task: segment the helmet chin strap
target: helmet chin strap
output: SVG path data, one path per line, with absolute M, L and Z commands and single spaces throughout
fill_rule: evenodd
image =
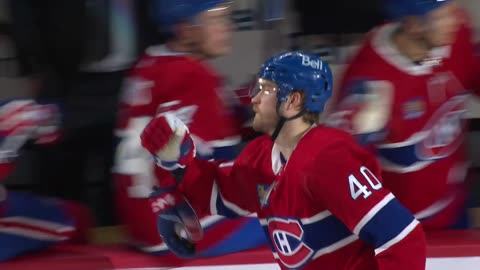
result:
M 277 103 L 276 109 L 277 115 L 279 115 L 280 116 L 279 120 L 276 125 L 275 129 L 271 136 L 271 140 L 274 141 L 275 141 L 279 134 L 281 130 L 285 123 L 285 122 L 293 120 L 298 118 L 305 114 L 306 110 L 304 109 L 295 115 L 291 117 L 287 118 L 283 116 L 281 116 L 280 115 L 280 111 L 279 111 L 281 103 Z

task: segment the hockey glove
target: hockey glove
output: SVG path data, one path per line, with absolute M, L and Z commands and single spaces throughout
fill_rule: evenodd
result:
M 153 119 L 144 130 L 141 135 L 142 146 L 153 155 L 156 161 L 157 165 L 169 171 L 172 171 L 185 168 L 193 159 L 195 156 L 195 146 L 190 135 L 188 128 L 182 121 L 173 114 L 169 113 L 165 113 Z
M 37 143 L 46 143 L 54 141 L 58 138 L 58 120 L 57 122 L 58 111 L 54 105 L 40 105 L 31 100 L 13 100 L 0 105 L 0 162 L 9 162 L 16 158 L 19 149 L 29 140 L 33 139 Z
M 60 135 L 61 114 L 59 109 L 56 105 L 52 104 L 37 104 L 32 107 L 32 115 L 34 122 L 35 120 L 36 127 L 33 132 L 32 136 L 36 144 L 52 144 L 58 142 Z
M 181 193 L 173 187 L 171 188 L 155 188 L 150 197 L 150 201 L 152 210 L 157 216 L 157 225 L 158 231 L 164 242 L 168 246 L 169 250 L 179 257 L 184 258 L 194 258 L 196 253 L 195 243 L 203 238 L 203 230 L 193 208 L 189 204 Z

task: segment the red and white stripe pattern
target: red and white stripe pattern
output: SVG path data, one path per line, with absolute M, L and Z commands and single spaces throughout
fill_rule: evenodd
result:
M 35 104 L 32 100 L 15 100 L 8 103 L 0 107 L 0 135 L 4 136 L 19 135 L 30 129 L 34 126 L 34 119 L 32 116 L 32 109 Z
M 60 223 L 48 221 L 27 217 L 16 216 L 8 217 L 0 218 L 0 233 L 15 235 L 30 238 L 36 240 L 46 241 L 53 242 L 63 241 L 69 239 L 76 229 L 72 226 Z
M 58 108 L 52 104 L 44 104 L 46 105 L 37 104 L 32 100 L 15 100 L 7 103 L 0 107 L 0 136 L 6 137 L 8 138 L 9 146 L 7 150 L 13 151 L 22 145 L 27 140 L 33 138 L 37 139 L 37 143 L 48 143 L 56 141 L 59 135 L 58 133 L 59 117 Z M 4 142 L 1 148 L 4 148 L 6 142 Z M 14 145 L 10 144 L 14 141 Z

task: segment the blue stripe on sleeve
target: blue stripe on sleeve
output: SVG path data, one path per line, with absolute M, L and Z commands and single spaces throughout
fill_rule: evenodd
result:
M 376 213 L 374 217 L 370 219 L 360 231 L 359 237 L 376 248 L 381 246 L 401 233 L 414 219 L 411 213 L 402 206 L 397 199 L 393 199 Z

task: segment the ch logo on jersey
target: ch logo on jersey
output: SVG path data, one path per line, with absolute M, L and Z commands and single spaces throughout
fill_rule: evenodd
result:
M 289 268 L 298 268 L 310 260 L 314 253 L 312 249 L 303 242 L 304 232 L 302 226 L 298 220 L 275 218 L 273 218 L 268 221 L 268 227 L 273 244 L 280 260 L 283 264 Z
M 440 159 L 450 155 L 452 153 L 460 146 L 464 139 L 463 133 L 466 123 L 464 118 L 466 111 L 465 107 L 466 103 L 466 95 L 460 95 L 452 98 L 438 109 L 427 124 L 421 133 L 424 137 L 416 146 L 416 152 L 419 158 L 426 160 Z

